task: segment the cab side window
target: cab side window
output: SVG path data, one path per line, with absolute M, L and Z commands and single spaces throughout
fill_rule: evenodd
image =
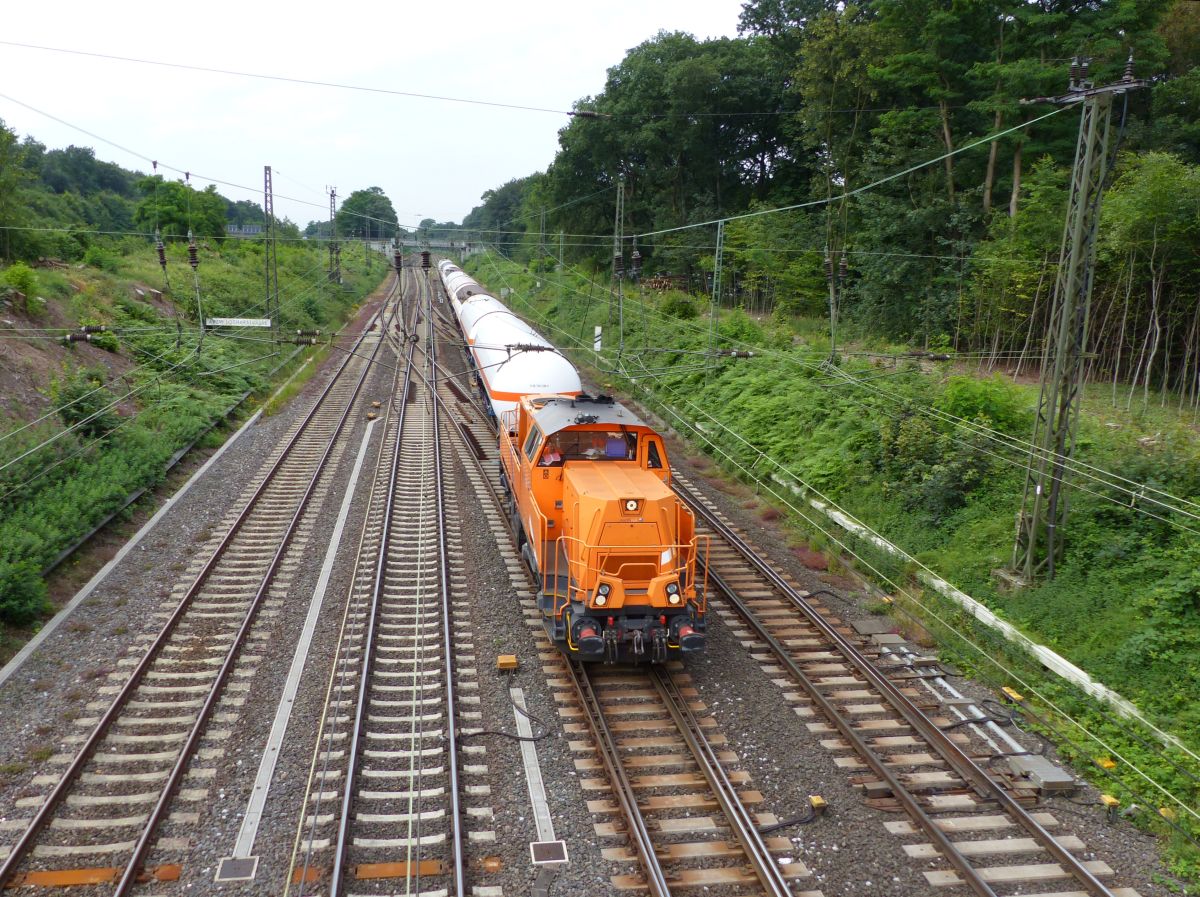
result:
M 528 460 L 532 461 L 538 444 L 540 440 L 541 434 L 537 427 L 531 427 L 523 450 L 525 455 Z
M 660 469 L 664 467 L 658 448 L 657 440 L 648 440 L 647 463 L 648 469 Z

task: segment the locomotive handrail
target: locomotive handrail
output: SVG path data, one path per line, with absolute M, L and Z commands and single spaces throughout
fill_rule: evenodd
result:
M 659 543 L 655 545 L 592 543 L 575 536 L 558 536 L 553 542 L 563 542 L 568 576 L 566 588 L 562 593 L 558 588 L 560 561 L 558 551 L 545 548 L 545 580 L 554 599 L 553 612 L 556 617 L 570 604 L 572 588 L 582 594 L 580 600 L 586 600 L 586 589 L 572 585 L 571 576 L 574 566 L 582 566 L 583 572 L 613 576 L 622 580 L 620 569 L 616 572 L 605 570 L 598 564 L 572 559 L 569 551 L 565 550 L 567 545 L 580 545 L 589 558 L 602 553 L 606 559 L 614 554 L 619 557 L 623 552 L 638 553 L 644 558 L 651 549 L 660 559 L 663 551 L 669 549 L 676 560 L 668 572 L 677 575 L 686 584 L 700 585 L 694 573 L 702 552 L 706 565 L 710 542 L 710 537 L 695 534 L 690 542 Z M 697 587 L 694 602 L 702 612 L 706 603 L 703 593 Z M 577 576 L 574 582 L 583 582 L 585 577 Z M 656 572 L 653 579 L 666 574 Z M 705 590 L 707 586 L 707 572 L 704 578 Z M 581 558 L 585 555 L 579 552 Z

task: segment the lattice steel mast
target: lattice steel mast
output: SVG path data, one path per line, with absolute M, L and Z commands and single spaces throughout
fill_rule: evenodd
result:
M 1062 96 L 1023 101 L 1081 105 L 1081 119 L 1051 316 L 1043 350 L 1041 386 L 1013 557 L 1013 571 L 1026 585 L 1042 574 L 1052 579 L 1063 550 L 1063 532 L 1069 504 L 1063 487 L 1066 463 L 1073 457 L 1086 354 L 1100 203 L 1107 171 L 1113 97 L 1146 85 L 1145 81 L 1133 79 L 1131 55 L 1121 81 L 1096 88 L 1088 78 L 1088 60 L 1077 58 L 1072 61 L 1069 91 Z
M 279 293 L 277 263 L 276 228 L 273 207 L 272 167 L 267 164 L 264 168 L 264 258 L 265 280 L 265 315 L 271 322 L 272 332 L 277 338 L 279 327 L 278 317 L 279 309 Z

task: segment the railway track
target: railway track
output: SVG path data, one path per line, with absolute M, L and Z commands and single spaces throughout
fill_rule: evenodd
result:
M 602 857 L 627 868 L 610 880 L 615 890 L 647 890 L 655 896 L 718 887 L 724 894 L 819 897 L 820 891 L 795 889 L 811 872 L 792 856 L 788 838 L 759 836 L 758 827 L 777 823 L 775 816 L 752 809 L 763 800 L 696 694 L 678 661 L 661 668 L 585 665 L 566 660 L 544 637 L 532 582 L 514 547 L 501 497 L 495 433 L 467 388 L 446 377 L 438 385 L 442 401 L 454 420 L 461 452 L 474 469 L 468 472 L 479 493 L 493 497 L 486 514 L 514 584 L 521 590 L 526 619 L 542 647 L 541 658 L 569 732 L 576 765 L 602 847 Z
M 1 849 L 0 885 L 112 884 L 114 895 L 126 894 L 139 879 L 175 880 L 189 848 L 188 830 L 199 820 L 215 767 L 270 638 L 271 629 L 315 522 L 313 517 L 330 485 L 331 471 L 344 446 L 348 420 L 382 342 L 382 327 L 393 307 L 394 289 L 308 412 L 246 490 L 240 510 L 230 516 L 159 614 L 163 625 L 120 661 L 98 699 L 87 706 L 99 715 L 75 721 L 87 732 L 72 739 L 79 745 L 74 755 L 49 758 L 53 770 L 34 778 L 33 788 L 50 790 L 22 798 L 17 807 L 33 813 L 20 819 L 17 840 Z
M 384 442 L 313 759 L 303 817 L 298 827 L 287 891 L 299 895 L 392 893 L 402 885 L 406 893 L 465 894 L 465 844 L 493 840 L 484 748 L 458 744 L 481 714 L 458 707 L 476 705 L 476 689 L 474 648 L 468 635 L 454 633 L 452 592 L 461 593 L 466 586 L 458 528 L 446 510 L 451 491 L 444 477 L 441 443 L 442 415 L 431 390 L 436 346 L 431 317 L 419 311 L 429 301 L 428 282 L 418 281 L 408 298 L 412 312 L 406 334 L 421 332 L 422 346 L 410 338 L 396 347 L 396 383 L 385 419 Z
M 577 751 L 595 751 L 606 779 L 583 778 L 584 791 L 610 791 L 614 798 L 589 800 L 592 813 L 614 820 L 597 825 L 597 834 L 609 838 L 627 836 L 630 844 L 603 849 L 604 858 L 619 862 L 638 862 L 642 872 L 617 875 L 611 883 L 620 890 L 646 888 L 653 897 L 663 897 L 679 890 L 720 887 L 736 894 L 764 894 L 773 897 L 819 897 L 820 891 L 793 891 L 791 883 L 809 876 L 808 868 L 791 857 L 789 839 L 760 836 L 758 828 L 779 822 L 774 816 L 750 810 L 763 796 L 749 788 L 748 774 L 736 768 L 739 761 L 696 696 L 680 663 L 647 667 L 602 667 L 569 661 L 564 664 L 584 712 L 589 742 L 573 745 Z
M 675 489 L 715 537 L 707 573 L 718 596 L 711 604 L 748 644 L 798 714 L 811 720 L 809 730 L 828 736 L 821 743 L 834 752 L 836 765 L 853 773 L 873 804 L 884 810 L 902 810 L 909 819 L 886 824 L 892 834 L 926 839 L 905 845 L 905 852 L 917 860 L 935 861 L 923 874 L 932 889 L 964 887 L 981 896 L 1027 893 L 1030 886 L 1072 887 L 1054 897 L 1136 897 L 1136 890 L 1108 886 L 1115 873 L 1104 861 L 1080 859 L 1087 846 L 1076 837 L 1057 834 L 1059 822 L 1052 814 L 1025 808 L 1037 798 L 1022 782 L 1004 780 L 987 765 L 996 752 L 979 739 L 971 741 L 967 729 L 931 692 L 916 688 L 925 676 L 913 663 L 897 662 L 900 655 L 860 637 L 828 618 L 829 612 L 777 571 L 685 479 L 676 477 Z

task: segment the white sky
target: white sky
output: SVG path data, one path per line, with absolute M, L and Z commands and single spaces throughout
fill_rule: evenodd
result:
M 355 190 L 378 184 L 392 199 L 402 226 L 427 218 L 460 221 L 485 190 L 548 166 L 557 147 L 557 133 L 570 119 L 560 115 L 324 88 L 149 66 L 0 45 L 0 93 L 164 164 L 194 172 L 193 185 L 206 186 L 205 176 L 251 187 L 251 191 L 217 185 L 230 199 L 261 199 L 263 165 L 273 166 L 276 213 L 300 224 L 328 217 L 328 184 L 343 198 Z M 340 4 L 227 2 L 187 3 L 61 0 L 53 3 L 5 3 L 0 40 L 201 66 L 567 110 L 576 99 L 602 90 L 607 68 L 620 62 L 626 51 L 662 29 L 687 31 L 700 38 L 735 35 L 742 0 L 612 0 L 598 5 L 558 0 L 513 3 L 464 0 L 453 3 Z M 147 173 L 150 163 L 0 97 L 0 120 L 21 135 L 31 134 L 49 147 L 92 146 L 98 157 Z

